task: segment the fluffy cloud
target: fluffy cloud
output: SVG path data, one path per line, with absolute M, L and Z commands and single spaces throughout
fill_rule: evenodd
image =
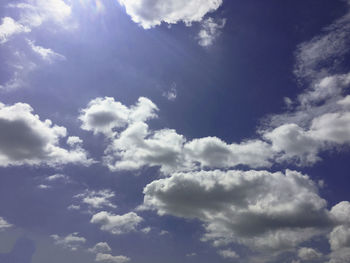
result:
M 57 235 L 51 235 L 51 237 L 55 240 L 55 244 L 59 245 L 67 249 L 69 249 L 73 251 L 77 250 L 79 247 L 85 243 L 86 243 L 86 239 L 83 237 L 81 237 L 77 234 L 80 234 L 76 232 L 70 234 L 65 237 L 61 237 Z
M 159 25 L 163 22 L 170 24 L 175 24 L 181 21 L 188 24 L 201 21 L 207 13 L 217 10 L 222 3 L 222 0 L 173 0 L 119 0 L 120 4 L 125 7 L 127 13 L 135 23 L 137 23 L 146 29 Z
M 106 231 L 112 233 L 110 234 L 118 235 L 134 231 L 136 231 L 136 227 L 144 220 L 139 216 L 136 213 L 132 212 L 122 215 L 117 215 L 104 211 L 102 211 L 92 216 L 91 220 L 90 221 L 91 223 L 100 225 L 101 230 Z
M 200 46 L 206 47 L 211 46 L 215 40 L 221 33 L 221 29 L 223 29 L 226 23 L 226 19 L 221 19 L 217 21 L 216 21 L 212 18 L 208 18 L 201 22 L 201 29 L 198 34 L 198 38 L 199 40 L 198 42 Z
M 105 98 L 96 98 L 89 103 L 87 108 L 81 110 L 81 114 L 79 118 L 82 122 L 82 129 L 91 131 L 95 134 L 102 133 L 109 139 L 110 143 L 105 152 L 104 162 L 112 171 L 121 170 L 134 170 L 139 169 L 145 166 L 159 166 L 162 172 L 166 174 L 178 171 L 187 171 L 205 167 L 210 168 L 227 168 L 239 165 L 246 165 L 252 167 L 266 167 L 271 166 L 271 162 L 274 152 L 269 144 L 260 140 L 251 140 L 243 142 L 239 144 L 228 144 L 216 137 L 208 137 L 187 141 L 185 137 L 172 129 L 163 129 L 154 131 L 150 130 L 146 121 L 157 116 L 155 112 L 159 109 L 153 102 L 145 98 L 140 98 L 136 104 L 128 107 L 116 101 L 112 98 L 107 97 Z
M 95 132 L 94 134 L 102 133 L 108 136 L 114 135 L 115 129 L 122 128 L 131 123 L 138 122 L 142 122 L 157 116 L 155 112 L 158 110 L 155 104 L 148 99 L 143 97 L 140 97 L 137 103 L 129 108 L 119 102 L 116 102 L 112 97 L 106 97 L 104 98 L 97 98 L 89 102 L 88 107 L 81 110 L 81 114 L 79 118 L 82 122 L 82 129 Z
M 0 26 L 0 44 L 7 42 L 12 35 L 19 34 L 25 32 L 29 32 L 30 30 L 28 27 L 24 26 L 11 18 L 12 17 L 5 17 L 3 18 L 2 19 L 2 23 Z
M 115 263 L 124 263 L 130 261 L 130 258 L 121 255 L 117 256 L 113 256 L 109 254 L 97 253 L 95 261 L 98 262 Z
M 93 161 L 87 158 L 87 153 L 78 145 L 68 150 L 59 146 L 60 139 L 67 136 L 66 128 L 52 124 L 50 120 L 41 121 L 38 115 L 32 114 L 33 110 L 28 104 L 22 103 L 18 103 L 8 106 L 0 103 L 0 166 L 21 165 L 25 164 L 32 165 L 36 165 L 45 164 L 51 166 L 55 166 L 70 163 L 75 163 L 89 166 Z
M 83 193 L 79 194 L 73 197 L 80 199 L 82 203 L 86 204 L 90 207 L 94 209 L 97 209 L 105 207 L 116 208 L 117 206 L 112 203 L 110 199 L 114 197 L 116 195 L 112 191 L 105 189 L 106 190 L 95 191 L 91 191 L 87 190 Z
M 203 221 L 207 232 L 202 240 L 212 240 L 216 246 L 233 242 L 243 244 L 257 250 L 280 250 L 292 248 L 315 235 L 320 234 L 324 228 L 328 228 L 333 224 L 326 207 L 326 202 L 318 194 L 317 186 L 306 176 L 296 172 L 287 170 L 285 174 L 279 172 L 275 173 L 264 171 L 203 171 L 191 173 L 179 173 L 167 178 L 158 180 L 151 183 L 144 188 L 144 203 L 141 209 L 154 209 L 161 215 L 168 214 L 185 218 L 197 218 Z
M 108 244 L 109 243 L 104 242 L 100 242 L 98 243 L 92 248 L 91 248 L 87 250 L 93 253 L 103 253 L 110 252 L 112 250 Z
M 0 217 L 0 231 L 5 230 L 11 227 L 13 226 L 7 222 L 4 218 Z

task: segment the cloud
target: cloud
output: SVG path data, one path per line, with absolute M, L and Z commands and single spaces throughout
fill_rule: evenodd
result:
M 2 23 L 0 26 L 0 44 L 2 44 L 8 41 L 10 37 L 16 34 L 18 34 L 31 31 L 30 30 L 30 28 L 26 27 L 14 20 L 10 17 L 6 17 L 2 18 Z
M 50 63 L 51 63 L 57 60 L 63 60 L 67 59 L 62 55 L 57 53 L 50 49 L 35 45 L 35 42 L 30 40 L 27 40 L 27 42 L 31 49 L 37 54 L 44 60 Z
M 86 204 L 91 208 L 95 209 L 99 209 L 105 207 L 116 208 L 117 206 L 112 203 L 110 199 L 116 196 L 115 195 L 111 190 L 103 189 L 105 190 L 93 191 L 87 190 L 84 192 L 73 197 L 78 198 L 80 199 L 82 203 Z
M 198 34 L 198 40 L 199 38 L 198 44 L 204 47 L 207 47 L 212 45 L 217 37 L 221 34 L 221 29 L 223 29 L 226 23 L 226 19 L 219 19 L 216 21 L 212 18 L 208 18 L 201 22 L 201 29 Z
M 99 253 L 104 253 L 112 251 L 112 250 L 108 244 L 109 243 L 104 242 L 100 242 L 98 243 L 92 248 L 88 249 L 89 252 L 96 253 L 96 254 Z
M 163 22 L 170 24 L 175 24 L 181 21 L 188 25 L 193 22 L 198 22 L 202 20 L 205 15 L 218 9 L 222 3 L 222 0 L 164 0 L 119 0 L 120 4 L 125 7 L 127 14 L 131 17 L 133 21 L 141 26 L 145 29 L 148 29 L 161 24 Z
M 228 144 L 216 137 L 207 137 L 187 141 L 185 137 L 172 129 L 150 130 L 146 121 L 157 117 L 156 112 L 158 109 L 154 103 L 148 99 L 141 97 L 136 104 L 128 107 L 119 102 L 115 101 L 114 98 L 105 97 L 92 100 L 85 109 L 82 109 L 79 118 L 82 122 L 81 128 L 85 130 L 92 131 L 94 134 L 103 133 L 110 142 L 105 151 L 105 155 L 103 159 L 104 164 L 112 171 L 123 170 L 136 170 L 146 166 L 159 166 L 162 173 L 167 174 L 178 171 L 183 171 L 196 170 L 200 168 L 228 168 L 240 165 L 246 165 L 254 168 L 259 167 L 267 167 L 271 166 L 271 159 L 273 158 L 274 152 L 269 144 L 261 140 L 248 140 L 238 144 L 234 143 Z
M 10 4 L 10 7 L 18 9 L 20 12 L 20 16 L 19 23 L 20 23 L 29 27 L 32 28 L 40 26 L 46 22 L 51 21 L 63 27 L 67 28 L 70 26 L 66 23 L 72 12 L 71 7 L 62 0 L 27 0 L 20 3 Z
M 165 90 L 162 94 L 162 96 L 168 99 L 169 101 L 173 101 L 177 98 L 177 94 L 176 83 L 172 83 L 170 90 L 166 91 Z
M 63 247 L 64 248 L 69 249 L 73 251 L 77 250 L 82 245 L 85 243 L 86 243 L 86 239 L 84 237 L 80 237 L 79 235 L 80 234 L 76 232 L 70 234 L 65 237 L 61 237 L 57 235 L 51 235 L 51 237 L 55 240 L 55 244 Z
M 323 30 L 324 33 L 315 37 L 309 41 L 300 44 L 296 52 L 296 58 L 295 73 L 298 78 L 312 81 L 321 77 L 325 76 L 335 69 L 341 64 L 342 60 L 341 58 L 345 56 L 349 51 L 350 39 L 350 23 L 349 25 L 350 18 L 350 14 L 348 11 L 344 16 L 334 22 Z
M 12 224 L 8 223 L 3 217 L 0 217 L 0 231 L 2 231 L 12 227 Z
M 51 182 L 54 181 L 61 180 L 68 181 L 69 179 L 66 175 L 62 174 L 53 174 L 55 175 L 48 176 L 46 179 L 46 180 Z
M 25 103 L 17 103 L 13 105 L 5 105 L 0 103 L 0 166 L 4 167 L 18 165 L 41 165 L 56 166 L 71 163 L 79 164 L 87 166 L 92 164 L 94 160 L 88 159 L 87 154 L 80 146 L 73 147 L 68 150 L 59 146 L 60 139 L 67 136 L 66 128 L 52 124 L 50 120 L 41 121 L 38 115 L 34 115 L 31 106 Z
M 143 234 L 147 234 L 151 231 L 151 227 L 146 227 L 142 229 L 141 228 L 141 232 L 145 233 Z
M 316 250 L 312 248 L 303 247 L 298 250 L 298 257 L 304 261 L 312 261 L 321 258 L 323 256 L 322 253 L 321 253 Z
M 112 233 L 110 234 L 118 235 L 134 231 L 136 231 L 136 227 L 144 220 L 139 216 L 136 213 L 132 212 L 122 215 L 117 215 L 104 211 L 102 211 L 92 216 L 91 220 L 90 221 L 91 223 L 100 225 L 101 230 L 106 231 Z
M 234 251 L 228 249 L 226 250 L 219 250 L 218 254 L 224 258 L 229 259 L 235 259 L 239 258 L 239 255 Z
M 115 129 L 122 128 L 131 123 L 138 122 L 138 121 L 142 122 L 156 117 L 156 112 L 158 109 L 155 104 L 148 99 L 143 97 L 140 97 L 137 103 L 129 108 L 119 102 L 116 102 L 112 97 L 107 97 L 103 98 L 97 98 L 89 102 L 88 107 L 81 110 L 79 118 L 82 122 L 81 128 L 88 131 L 92 131 L 96 134 L 101 133 L 110 136 L 114 135 Z
M 130 258 L 121 255 L 117 256 L 113 256 L 109 254 L 97 253 L 95 261 L 98 262 L 115 263 L 124 263 L 130 261 Z
M 203 240 L 212 241 L 216 246 L 230 243 L 237 243 L 245 245 L 255 250 L 266 251 L 278 251 L 292 248 L 331 227 L 333 223 L 326 208 L 326 201 L 319 196 L 317 186 L 306 176 L 294 171 L 272 173 L 265 171 L 203 171 L 187 173 L 177 173 L 168 178 L 153 181 L 144 188 L 144 203 L 140 209 L 149 209 L 156 210 L 159 215 L 169 214 L 175 216 L 185 218 L 196 218 L 202 221 L 206 230 Z

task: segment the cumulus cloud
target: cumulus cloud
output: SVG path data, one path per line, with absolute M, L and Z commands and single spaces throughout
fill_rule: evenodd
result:
M 130 261 L 130 258 L 125 256 L 120 255 L 118 256 L 113 256 L 110 254 L 97 253 L 95 261 L 98 262 L 115 263 L 124 263 Z
M 75 232 L 76 233 L 72 233 L 64 237 L 62 237 L 58 235 L 51 235 L 51 236 L 54 240 L 56 245 L 62 246 L 64 248 L 74 251 L 81 247 L 85 242 L 86 244 L 86 239 L 83 237 L 79 236 L 79 233 Z
M 95 253 L 97 254 L 98 253 L 106 253 L 112 251 L 112 250 L 108 244 L 109 243 L 104 242 L 100 242 L 98 243 L 93 247 L 87 250 L 90 252 Z
M 201 22 L 201 29 L 198 34 L 198 36 L 199 42 L 198 40 L 199 45 L 204 46 L 202 47 L 207 47 L 212 45 L 217 37 L 221 34 L 221 29 L 223 29 L 226 23 L 226 19 L 220 19 L 216 21 L 212 18 L 208 18 Z
M 234 242 L 244 244 L 252 248 L 262 250 L 275 250 L 291 248 L 315 235 L 320 233 L 320 229 L 330 227 L 332 223 L 326 208 L 326 201 L 319 196 L 316 184 L 306 176 L 296 172 L 287 170 L 285 174 L 279 172 L 275 173 L 264 171 L 235 171 L 231 170 L 226 172 L 217 170 L 215 171 L 203 171 L 192 173 L 178 173 L 168 178 L 157 180 L 147 185 L 144 190 L 144 200 L 143 209 L 154 209 L 161 215 L 168 214 L 185 218 L 197 218 L 203 221 L 207 232 L 202 240 L 212 240 L 216 245 Z
M 55 125 L 49 120 L 41 121 L 38 115 L 33 115 L 33 110 L 30 105 L 23 103 L 17 103 L 13 105 L 5 105 L 0 103 L 0 166 L 4 167 L 16 165 L 22 165 L 26 164 L 31 165 L 44 165 L 54 166 L 72 163 L 81 164 L 87 166 L 94 162 L 87 157 L 87 153 L 80 146 L 72 147 L 68 150 L 59 146 L 60 139 L 67 136 L 66 128 L 61 126 Z
M 153 181 L 144 188 L 144 203 L 140 209 L 152 209 L 157 211 L 159 215 L 168 214 L 184 218 L 198 218 L 203 222 L 207 232 L 202 239 L 213 241 L 214 245 L 221 245 L 231 243 L 239 243 L 261 251 L 290 249 L 318 234 L 333 224 L 326 206 L 326 201 L 319 196 L 316 184 L 306 176 L 294 171 L 287 170 L 285 174 L 280 172 L 272 173 L 265 171 L 217 171 L 203 171 L 188 173 L 177 173 L 168 178 Z
M 274 152 L 269 144 L 261 140 L 251 140 L 245 141 L 239 144 L 234 143 L 228 144 L 216 137 L 207 137 L 188 141 L 183 135 L 179 134 L 173 129 L 150 130 L 146 121 L 157 116 L 155 112 L 158 108 L 153 102 L 145 98 L 140 98 L 136 104 L 128 107 L 119 102 L 117 102 L 112 98 L 107 97 L 94 99 L 89 103 L 87 108 L 81 110 L 81 114 L 79 118 L 82 122 L 82 129 L 91 131 L 95 134 L 102 133 L 111 142 L 105 151 L 104 162 L 112 171 L 123 170 L 136 170 L 146 166 L 159 166 L 161 171 L 166 174 L 178 171 L 188 171 L 206 167 L 213 168 L 228 168 L 240 165 L 246 165 L 252 167 L 266 167 L 271 166 L 271 162 Z
M 115 194 L 111 190 L 105 189 L 104 190 L 94 191 L 87 190 L 84 192 L 73 197 L 80 199 L 82 203 L 86 204 L 91 208 L 95 209 L 99 209 L 105 207 L 116 208 L 117 206 L 112 203 L 110 199 L 115 197 Z
M 10 17 L 5 17 L 3 18 L 2 19 L 2 23 L 0 26 L 0 44 L 7 42 L 12 35 L 19 34 L 25 32 L 29 32 L 30 30 L 31 29 L 21 24 L 14 20 Z
M 118 235 L 134 231 L 136 231 L 136 227 L 144 220 L 139 216 L 136 213 L 132 212 L 122 215 L 117 215 L 104 211 L 102 211 L 92 216 L 91 220 L 90 221 L 91 223 L 100 225 L 101 230 L 106 231 L 112 234 L 117 235 Z
M 3 217 L 0 217 L 0 231 L 2 231 L 12 227 L 12 224 L 8 223 Z
M 222 0 L 180 0 L 155 0 L 119 0 L 120 4 L 125 7 L 126 12 L 132 19 L 136 23 L 137 23 L 145 29 L 148 29 L 161 24 L 163 22 L 170 24 L 175 24 L 182 21 L 188 25 L 193 22 L 198 22 L 202 20 L 205 15 L 218 9 L 222 3 Z
M 143 97 L 140 97 L 137 103 L 129 108 L 119 102 L 115 101 L 114 98 L 108 97 L 103 98 L 97 98 L 89 102 L 88 107 L 81 110 L 79 118 L 82 122 L 82 129 L 94 132 L 94 134 L 102 133 L 108 136 L 114 135 L 115 129 L 122 128 L 131 123 L 137 122 L 141 122 L 157 117 L 156 112 L 158 109 L 155 104 L 148 99 Z

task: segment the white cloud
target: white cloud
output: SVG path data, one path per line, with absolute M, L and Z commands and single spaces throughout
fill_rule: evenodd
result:
M 200 163 L 201 167 L 216 168 L 227 168 L 236 166 L 241 164 L 256 168 L 257 167 L 268 167 L 272 164 L 269 159 L 274 155 L 270 145 L 260 140 L 254 140 L 243 142 L 239 144 L 228 144 L 216 137 L 205 137 L 198 139 L 194 139 L 184 145 L 185 156 L 184 159 L 189 160 L 195 163 Z
M 86 239 L 84 237 L 80 237 L 79 235 L 80 234 L 76 232 L 70 234 L 65 237 L 61 237 L 57 235 L 51 235 L 51 237 L 55 240 L 55 244 L 58 245 L 62 246 L 64 248 L 69 249 L 73 251 L 77 250 L 82 245 L 85 243 L 86 243 Z
M 72 147 L 68 150 L 60 147 L 59 144 L 60 139 L 66 137 L 67 133 L 66 128 L 52 124 L 50 120 L 41 121 L 38 115 L 32 114 L 33 110 L 28 104 L 22 103 L 17 103 L 13 105 L 5 105 L 0 103 L 0 166 L 6 167 L 16 165 L 43 165 L 56 166 L 71 163 L 81 164 L 87 166 L 93 163 L 93 160 L 87 158 L 87 153 L 80 146 Z
M 125 256 L 120 255 L 118 256 L 113 256 L 109 254 L 97 253 L 95 261 L 98 262 L 115 263 L 124 263 L 130 261 L 130 258 Z
M 27 40 L 27 42 L 30 48 L 44 60 L 50 63 L 51 63 L 57 60 L 63 60 L 67 59 L 63 55 L 59 54 L 48 48 L 40 47 L 42 46 L 35 45 L 35 42 L 30 40 Z
M 193 140 L 187 142 L 186 138 L 172 129 L 163 129 L 154 131 L 150 130 L 146 121 L 157 116 L 154 112 L 159 109 L 153 102 L 145 98 L 139 98 L 138 104 L 128 107 L 116 101 L 112 98 L 107 97 L 105 98 L 96 98 L 89 103 L 87 108 L 81 110 L 81 114 L 79 118 L 82 122 L 82 129 L 91 131 L 95 134 L 102 133 L 110 140 L 110 144 L 105 151 L 104 162 L 112 171 L 123 170 L 136 170 L 146 166 L 159 166 L 161 171 L 166 174 L 178 171 L 185 171 L 194 170 L 205 167 L 210 168 L 228 168 L 240 165 L 246 165 L 254 168 L 259 167 L 267 167 L 271 166 L 271 159 L 273 158 L 274 152 L 269 144 L 260 140 L 251 140 L 245 141 L 239 144 L 234 143 L 228 144 L 216 137 L 207 137 Z
M 166 91 L 165 90 L 162 94 L 162 96 L 168 99 L 169 101 L 173 101 L 177 98 L 177 94 L 176 83 L 172 83 L 170 90 Z
M 18 34 L 31 31 L 30 30 L 30 28 L 26 27 L 14 20 L 10 17 L 6 17 L 2 18 L 2 23 L 0 26 L 0 44 L 7 42 L 12 35 Z
M 213 241 L 214 245 L 221 245 L 231 243 L 239 243 L 260 251 L 265 251 L 290 249 L 318 234 L 333 224 L 326 207 L 326 201 L 318 195 L 317 185 L 306 176 L 294 171 L 272 173 L 265 171 L 221 171 L 217 170 L 175 174 L 170 177 L 154 181 L 144 188 L 144 204 L 139 209 L 154 209 L 161 215 L 169 214 L 174 216 L 186 218 L 198 218 L 203 222 L 207 233 L 203 236 L 203 240 Z
M 102 211 L 92 216 L 91 220 L 90 221 L 91 223 L 100 225 L 101 230 L 106 231 L 112 233 L 110 234 L 118 235 L 134 231 L 136 231 L 136 227 L 144 220 L 139 216 L 136 213 L 132 212 L 122 215 L 117 215 L 104 211 Z
M 45 179 L 48 181 L 52 181 L 63 180 L 67 181 L 68 179 L 68 177 L 66 175 L 62 174 L 55 174 L 50 176 L 49 176 Z
M 199 45 L 204 46 L 202 47 L 207 47 L 212 45 L 217 37 L 221 34 L 221 29 L 223 29 L 226 23 L 226 19 L 220 19 L 216 21 L 212 18 L 208 18 L 201 22 L 201 29 L 198 34 L 198 36 L 199 42 L 198 40 Z
M 12 227 L 12 224 L 8 223 L 3 217 L 0 217 L 0 231 L 2 231 Z
M 278 127 L 273 130 L 273 131 L 265 133 L 264 137 L 270 141 L 271 141 L 273 150 L 282 153 L 278 160 L 282 161 L 287 160 L 296 160 L 298 164 L 304 165 L 305 164 L 312 164 L 320 159 L 317 155 L 322 144 L 308 132 L 303 129 L 296 124 L 285 124 Z
M 100 242 L 98 243 L 92 248 L 88 249 L 89 252 L 96 253 L 96 254 L 99 253 L 106 253 L 112 251 L 112 250 L 108 244 L 109 243 L 104 242 Z
M 132 170 L 139 169 L 144 166 L 161 166 L 161 170 L 166 173 L 172 171 L 183 164 L 183 160 L 181 154 L 183 144 L 185 140 L 184 137 L 178 134 L 173 130 L 165 129 L 154 132 L 153 134 L 149 132 L 147 124 L 142 122 L 136 122 L 123 131 L 118 138 L 115 139 L 105 152 L 106 153 L 105 162 L 111 170 Z
M 225 250 L 220 250 L 219 249 L 218 254 L 224 258 L 229 259 L 235 259 L 239 258 L 239 256 L 236 252 L 232 250 L 227 249 Z
M 137 103 L 129 108 L 119 102 L 116 102 L 112 97 L 106 97 L 104 98 L 97 98 L 89 102 L 88 107 L 81 110 L 81 114 L 79 118 L 82 122 L 82 129 L 95 132 L 94 134 L 102 133 L 108 136 L 115 135 L 115 130 L 124 127 L 129 124 L 139 121 L 142 122 L 156 117 L 156 112 L 158 109 L 155 104 L 148 99 L 143 97 L 140 97 Z
M 20 10 L 20 18 L 18 22 L 31 28 L 37 27 L 43 24 L 44 22 L 51 21 L 65 28 L 69 28 L 71 25 L 67 24 L 67 20 L 70 16 L 72 11 L 70 6 L 62 0 L 27 0 L 20 3 L 10 4 L 9 6 L 13 8 Z
M 345 15 L 323 30 L 324 33 L 315 37 L 311 40 L 300 45 L 299 46 L 296 55 L 297 62 L 295 66 L 295 73 L 297 77 L 312 80 L 323 76 L 338 66 L 341 61 L 339 59 L 348 53 L 350 41 L 350 23 L 349 25 L 350 18 L 350 14 L 348 11 Z
M 161 24 L 163 22 L 170 24 L 175 24 L 181 21 L 188 25 L 193 22 L 200 22 L 207 13 L 217 10 L 222 3 L 222 0 L 119 0 L 120 4 L 125 7 L 127 14 L 131 17 L 134 22 L 140 24 L 145 30 Z
M 145 233 L 143 234 L 147 234 L 151 231 L 151 227 L 146 227 L 142 229 L 141 228 L 141 232 Z
M 304 261 L 312 261 L 320 258 L 324 255 L 318 251 L 312 248 L 303 247 L 298 250 L 298 257 Z
M 117 206 L 112 203 L 110 199 L 116 196 L 115 195 L 111 190 L 103 189 L 105 190 L 93 191 L 87 190 L 84 192 L 73 197 L 78 198 L 80 199 L 82 203 L 86 204 L 90 207 L 94 209 L 99 209 L 105 207 L 116 208 Z
M 51 188 L 51 186 L 43 184 L 38 185 L 38 188 L 41 189 L 47 189 Z

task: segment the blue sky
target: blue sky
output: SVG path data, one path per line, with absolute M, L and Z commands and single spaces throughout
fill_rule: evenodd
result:
M 15 1 L 3 0 L 0 11 L 0 263 L 94 263 L 176 263 L 180 262 L 295 263 L 350 263 L 350 195 L 348 189 L 350 126 L 350 65 L 349 60 L 350 38 L 350 2 L 345 0 L 267 1 L 253 0 L 25 0 Z

